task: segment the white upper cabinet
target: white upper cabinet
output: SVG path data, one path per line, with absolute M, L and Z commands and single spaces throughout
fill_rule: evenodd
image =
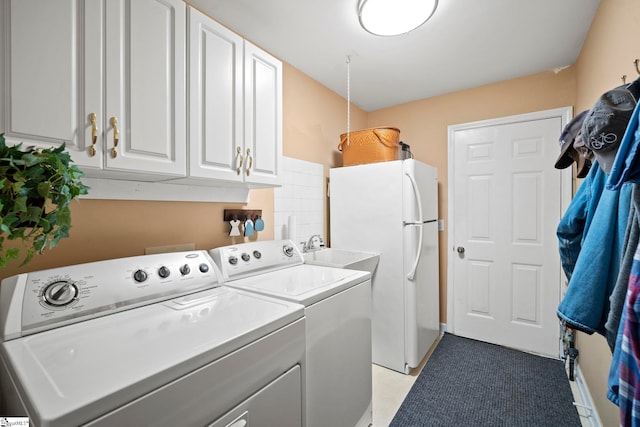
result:
M 83 157 L 76 155 L 88 147 L 84 134 L 84 128 L 87 121 L 84 117 L 84 99 L 79 83 L 84 79 L 83 72 L 84 43 L 81 24 L 84 12 L 78 1 L 66 1 L 2 0 L 0 13 L 2 27 L 0 48 L 4 48 L 1 66 L 5 78 L 0 83 L 3 87 L 2 108 L 2 125 L 0 129 L 10 142 L 46 146 L 59 145 L 65 142 L 74 159 Z M 88 164 L 97 164 L 93 158 Z
M 281 177 L 282 139 L 282 65 L 280 61 L 246 41 L 244 47 L 245 89 L 245 129 L 244 142 L 245 164 L 243 168 L 245 176 L 245 181 L 257 184 L 272 185 L 279 184 L 278 177 Z
M 162 176 L 173 175 L 185 176 L 186 170 L 186 11 L 186 5 L 180 0 L 106 0 L 106 61 L 105 128 L 106 168 L 120 170 L 139 170 L 156 173 Z M 116 126 L 119 139 L 116 146 Z
M 189 8 L 189 37 L 188 46 L 189 68 L 189 148 L 188 179 L 180 180 L 184 183 L 195 182 L 216 184 L 222 181 L 258 187 L 279 185 L 282 151 L 282 66 L 281 62 L 245 41 L 239 36 L 193 8 Z
M 240 161 L 243 142 L 243 39 L 195 9 L 189 8 L 189 31 L 188 48 L 189 80 L 189 109 L 188 113 L 189 131 L 189 177 L 242 182 L 243 176 L 240 172 Z
M 65 144 L 73 159 L 88 176 L 153 181 L 186 175 L 186 5 L 180 0 L 2 0 L 5 47 L 3 54 L 3 70 L 5 77 L 3 114 L 0 132 L 5 132 L 9 142 L 48 146 Z

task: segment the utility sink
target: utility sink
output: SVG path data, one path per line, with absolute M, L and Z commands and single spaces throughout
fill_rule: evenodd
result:
M 370 272 L 372 276 L 378 264 L 379 258 L 379 253 L 356 251 L 330 248 L 326 248 L 316 251 L 308 252 L 304 254 L 305 263 L 309 264 L 364 271 Z

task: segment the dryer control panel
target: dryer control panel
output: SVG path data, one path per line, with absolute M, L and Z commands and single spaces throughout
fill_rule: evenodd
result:
M 220 269 L 224 281 L 237 279 L 258 274 L 302 264 L 305 262 L 302 254 L 291 240 L 273 240 L 271 241 L 259 241 L 227 246 L 211 249 L 210 254 L 216 264 Z
M 61 326 L 164 300 L 220 285 L 220 273 L 205 250 L 180 252 L 139 256 L 87 263 L 17 275 L 3 280 L 0 286 L 0 337 L 3 341 Z

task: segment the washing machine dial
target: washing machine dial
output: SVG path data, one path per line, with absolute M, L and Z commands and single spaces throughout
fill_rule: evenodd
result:
M 47 305 L 53 307 L 63 307 L 69 305 L 77 300 L 78 294 L 78 288 L 75 283 L 65 280 L 60 280 L 48 284 L 44 289 L 42 296 L 42 301 Z
M 292 257 L 294 254 L 294 249 L 292 245 L 288 245 L 288 244 L 283 246 L 283 250 L 284 254 L 288 257 Z
M 207 273 L 209 270 L 209 265 L 205 263 L 201 263 L 199 266 L 199 271 L 202 273 Z
M 164 266 L 163 266 L 158 269 L 158 273 L 159 277 L 164 278 L 166 278 L 170 276 L 170 271 L 168 267 Z
M 229 256 L 228 260 L 229 264 L 234 265 L 236 265 L 238 261 L 238 259 L 237 257 L 232 255 L 233 256 Z
M 139 283 L 145 282 L 147 280 L 148 276 L 147 272 L 141 269 L 139 269 L 134 272 L 133 277 L 136 282 Z
M 183 264 L 179 269 L 180 272 L 182 276 L 188 275 L 190 272 L 191 271 L 189 265 L 187 264 Z
M 242 260 L 246 262 L 248 262 L 250 259 L 250 255 L 247 253 L 243 253 L 241 256 Z
M 253 253 L 254 258 L 259 259 L 263 256 L 262 255 L 260 251 L 256 250 L 254 250 Z

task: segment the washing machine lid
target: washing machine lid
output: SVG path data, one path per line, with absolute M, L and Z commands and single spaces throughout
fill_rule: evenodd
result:
M 302 264 L 241 279 L 225 282 L 225 285 L 287 300 L 308 306 L 371 278 L 369 272 L 306 264 Z
M 70 325 L 2 343 L 2 356 L 19 388 L 30 413 L 38 413 L 42 420 L 55 420 L 62 425 L 78 425 L 125 404 L 194 370 L 303 317 L 304 308 L 300 305 L 223 287 L 219 287 L 187 296 Z

